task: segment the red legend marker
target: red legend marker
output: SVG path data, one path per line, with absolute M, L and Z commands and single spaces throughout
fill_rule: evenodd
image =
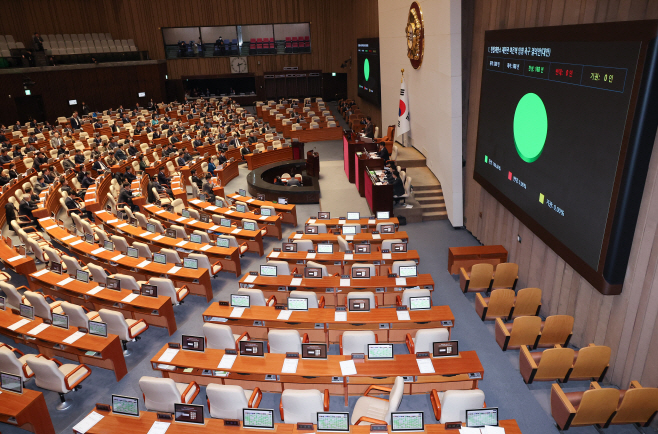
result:
M 508 174 L 508 178 L 511 182 L 512 178 L 512 174 L 511 170 Z

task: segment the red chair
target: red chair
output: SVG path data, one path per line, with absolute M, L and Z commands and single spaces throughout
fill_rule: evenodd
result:
M 287 53 L 291 53 L 292 51 L 292 46 L 291 37 L 286 37 L 285 47 L 284 52 Z
M 276 47 L 274 42 L 270 42 L 269 45 L 269 50 L 271 54 L 276 54 Z
M 297 41 L 294 41 L 292 44 L 292 52 L 295 53 L 299 51 L 299 45 Z

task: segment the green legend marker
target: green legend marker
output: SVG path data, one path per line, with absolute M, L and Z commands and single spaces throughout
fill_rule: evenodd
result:
M 485 164 L 488 163 L 488 157 L 489 156 L 485 155 Z
M 369 60 L 366 58 L 364 62 L 364 77 L 367 82 L 369 79 L 370 68 L 369 65 Z
M 547 129 L 548 125 L 546 108 L 541 98 L 536 93 L 527 93 L 518 102 L 514 116 L 513 125 L 514 140 L 516 149 L 521 159 L 528 163 L 536 161 L 540 156 L 543 150 L 547 136 Z

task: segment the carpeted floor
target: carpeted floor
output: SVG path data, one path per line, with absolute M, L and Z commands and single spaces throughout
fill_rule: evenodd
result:
M 452 337 L 458 339 L 461 350 L 476 350 L 484 367 L 485 375 L 479 386 L 485 392 L 487 407 L 499 407 L 501 419 L 516 418 L 524 434 L 557 433 L 550 412 L 550 383 L 538 383 L 528 386 L 523 382 L 518 369 L 518 351 L 502 352 L 495 342 L 492 322 L 482 323 L 474 311 L 474 296 L 461 294 L 457 278 L 447 273 L 448 247 L 479 244 L 467 231 L 453 228 L 447 220 L 412 224 L 401 228 L 409 233 L 410 248 L 418 250 L 420 257 L 419 273 L 432 273 L 435 284 L 433 299 L 434 305 L 449 305 L 457 319 Z M 111 393 L 139 397 L 142 406 L 142 395 L 137 382 L 143 376 L 158 376 L 151 368 L 149 360 L 166 342 L 180 342 L 181 334 L 202 335 L 202 313 L 208 305 L 202 297 L 189 296 L 184 304 L 175 308 L 178 331 L 170 337 L 164 328 L 151 327 L 138 342 L 128 344 L 134 353 L 126 359 L 129 372 L 118 384 L 112 371 L 92 367 L 93 374 L 83 382 L 82 390 L 69 394 L 68 399 L 74 404 L 69 410 L 61 412 L 54 409 L 60 400 L 56 393 L 40 389 L 30 380 L 26 387 L 44 392 L 52 420 L 58 433 L 70 433 L 73 425 L 91 411 L 97 402 L 109 402 Z M 342 141 L 333 141 L 308 144 L 307 149 L 316 148 L 321 157 L 321 210 L 332 211 L 332 216 L 343 215 L 349 210 L 369 214 L 365 200 L 359 197 L 354 186 L 348 183 L 342 165 Z M 428 396 L 404 396 L 399 410 L 424 410 L 426 423 L 436 423 Z M 223 273 L 212 281 L 214 300 L 226 300 L 237 287 L 237 280 L 231 275 Z M 248 252 L 242 260 L 243 272 L 256 271 L 264 259 Z M 298 221 L 302 224 L 308 217 L 316 216 L 320 205 L 298 205 Z M 331 397 L 331 411 L 351 411 L 357 399 L 352 396 L 346 409 L 342 397 Z M 277 409 L 281 397 L 277 394 L 265 394 L 259 407 Z M 242 167 L 238 178 L 230 182 L 231 191 L 246 187 L 247 168 Z M 606 432 L 617 434 L 637 432 L 632 426 L 609 427 Z M 589 383 L 573 381 L 564 386 L 567 391 L 585 390 Z M 26 432 L 2 423 L 0 430 L 4 433 L 19 433 Z M 280 244 L 268 237 L 265 241 L 266 254 Z M 571 428 L 574 433 L 597 433 L 593 427 Z M 24 276 L 14 276 L 12 282 L 16 287 L 27 283 Z M 204 389 L 195 400 L 196 404 L 206 404 Z M 407 353 L 405 345 L 395 345 L 396 354 Z M 25 353 L 35 353 L 32 348 L 17 345 Z M 15 344 L 4 336 L 0 336 L 0 342 Z M 336 355 L 339 349 L 334 344 L 329 352 Z M 289 226 L 284 226 L 287 233 L 294 229 Z M 278 423 L 279 412 L 274 411 Z M 644 432 L 654 432 L 646 427 Z

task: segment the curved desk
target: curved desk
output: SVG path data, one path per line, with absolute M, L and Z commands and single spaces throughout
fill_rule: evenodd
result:
M 330 233 L 312 234 L 307 234 L 295 232 L 289 234 L 287 238 L 288 242 L 298 239 L 311 240 L 315 244 L 326 242 L 337 244 L 338 242 L 337 237 L 342 236 L 347 242 L 359 242 L 368 241 L 371 245 L 381 244 L 384 240 L 393 239 L 399 239 L 403 242 L 407 243 L 409 238 L 405 230 L 400 232 L 380 234 L 374 234 L 366 232 L 358 233 L 354 235 L 342 235 Z
M 282 217 L 281 213 L 275 216 L 264 216 L 250 212 L 243 213 L 224 207 L 219 207 L 207 202 L 202 201 L 198 199 L 189 200 L 189 205 L 200 212 L 203 212 L 221 216 L 229 219 L 235 222 L 239 222 L 243 219 L 250 219 L 255 220 L 260 228 L 267 227 L 267 232 L 266 236 L 274 237 L 281 241 L 282 237 L 282 231 L 281 227 Z
M 278 214 L 281 215 L 283 222 L 297 227 L 296 205 L 292 204 L 278 204 L 277 200 L 271 201 L 260 200 L 253 197 L 241 195 L 237 193 L 226 195 L 231 199 L 247 203 L 248 208 L 252 210 L 259 209 L 263 206 L 272 206 Z
M 261 193 L 267 201 L 278 201 L 278 197 L 285 197 L 290 204 L 296 204 L 319 203 L 320 192 L 319 179 L 315 177 L 304 176 L 304 185 L 297 187 L 291 187 L 280 185 L 276 185 L 269 181 L 285 173 L 299 173 L 305 170 L 306 164 L 306 160 L 294 160 L 283 163 L 274 163 L 265 165 L 251 172 L 247 176 L 247 180 L 249 193 L 254 197 Z
M 272 163 L 293 160 L 293 148 L 289 146 L 283 148 L 260 152 L 256 154 L 247 154 L 245 157 L 249 170 L 253 170 L 257 168 Z

